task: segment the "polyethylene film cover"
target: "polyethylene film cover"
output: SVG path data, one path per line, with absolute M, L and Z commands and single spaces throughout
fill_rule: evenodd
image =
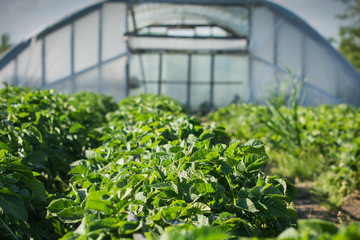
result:
M 216 55 L 214 67 L 215 67 L 214 80 L 216 82 L 234 82 L 243 84 L 245 88 L 248 81 L 248 56 L 228 55 Z
M 210 84 L 211 66 L 211 57 L 208 55 L 192 55 L 191 60 L 191 82 L 193 83 L 197 83 L 201 82 L 202 83 L 206 83 Z
M 125 70 L 124 72 L 126 61 L 126 57 L 123 57 L 106 64 L 102 66 L 102 75 L 101 84 L 100 89 L 101 87 L 101 93 L 108 95 L 111 95 L 118 101 L 126 97 L 126 89 Z
M 126 3 L 105 3 L 103 6 L 103 19 L 102 36 L 103 34 L 102 43 L 102 59 L 106 60 L 110 58 L 126 52 L 126 45 L 124 39 L 124 34 L 126 30 Z
M 66 79 L 66 80 L 55 83 L 51 86 L 51 88 L 56 89 L 57 92 L 62 93 L 69 94 L 73 93 L 74 89 L 73 90 L 73 85 L 71 79 Z
M 309 85 L 305 84 L 304 88 L 303 89 L 303 93 L 302 100 L 303 98 L 302 104 L 305 106 L 315 106 L 323 104 L 334 104 L 339 103 L 332 97 L 326 94 L 325 94 L 321 91 L 312 87 Z
M 234 50 L 245 49 L 246 45 L 246 41 L 241 39 L 204 39 L 182 38 L 164 38 L 158 37 L 160 38 L 154 37 L 150 38 L 138 37 L 129 37 L 129 45 L 131 49 L 165 49 L 188 50 L 194 50 L 198 51 L 205 50 Z
M 339 98 L 344 99 L 350 103 L 350 104 L 359 105 L 360 101 L 360 96 L 359 92 L 360 86 L 360 82 L 349 72 L 344 69 L 341 69 L 341 70 L 337 72 L 337 79 L 342 79 L 341 83 L 337 83 L 337 94 Z
M 248 99 L 248 56 L 224 55 L 217 55 L 215 58 L 214 89 L 214 104 L 216 107 L 225 106 L 235 101 Z
M 306 51 L 302 48 L 305 47 L 305 40 L 306 36 L 297 28 L 285 21 L 282 22 L 278 29 L 277 41 L 277 56 L 278 66 L 290 69 L 291 73 L 301 77 L 302 66 L 301 68 L 302 58 L 305 57 Z
M 259 61 L 253 59 L 252 64 L 252 75 L 253 79 L 252 84 L 252 88 L 254 100 L 255 100 L 260 103 L 265 103 L 265 100 L 269 97 L 271 93 L 276 93 L 278 88 L 277 89 L 275 78 L 275 72 L 273 68 Z
M 75 78 L 75 89 L 73 89 L 77 92 L 82 91 L 86 91 L 99 92 L 99 72 L 98 68 L 94 68 L 96 69 L 91 70 L 80 75 Z
M 308 81 L 317 87 L 323 90 L 332 95 L 336 96 L 336 86 L 338 81 L 343 81 L 342 79 L 338 79 L 337 73 L 340 63 L 337 63 L 335 58 L 332 57 L 325 47 L 324 47 L 315 41 L 307 37 L 306 42 L 306 54 L 311 54 L 311 58 L 307 58 L 307 61 L 305 61 L 305 76 Z
M 269 62 L 273 63 L 274 59 L 273 51 L 274 49 L 274 42 L 275 26 L 275 22 L 274 13 L 268 9 L 264 7 L 256 7 L 252 9 L 252 29 L 250 43 L 250 49 L 253 55 L 257 56 Z
M 130 71 L 129 76 L 131 80 L 135 82 L 150 81 L 154 82 L 155 81 L 157 82 L 159 78 L 159 54 L 135 54 L 131 56 L 130 67 Z
M 192 111 L 202 109 L 207 109 L 210 104 L 210 84 L 206 85 L 200 84 L 191 84 L 190 95 L 190 110 Z
M 143 82 L 139 82 L 137 87 L 136 88 L 132 88 L 129 90 L 129 94 L 130 96 L 137 95 L 145 93 L 150 94 L 158 94 L 158 88 L 159 90 L 158 83 L 151 83 Z
M 247 25 L 248 18 L 246 9 L 242 7 L 232 6 L 227 7 L 223 6 L 212 6 L 188 4 L 175 4 L 153 3 L 144 3 L 135 5 L 134 9 L 137 28 L 141 28 L 152 24 L 167 23 L 171 22 L 173 24 L 186 24 L 190 23 L 195 24 L 203 24 L 210 23 L 222 26 L 226 26 L 235 32 L 240 35 L 246 35 L 248 30 Z M 133 26 L 130 14 L 128 19 L 130 27 L 130 31 L 134 31 L 134 26 Z
M 162 71 L 163 69 L 162 76 L 162 80 L 168 82 L 184 82 L 185 85 L 188 78 L 187 76 L 188 66 L 188 56 L 184 54 L 164 54 L 163 57 L 163 64 Z
M 18 55 L 17 60 L 18 66 L 17 68 L 19 81 L 18 82 L 20 86 L 26 86 L 33 87 L 35 86 L 40 87 L 42 78 L 42 68 L 41 57 L 42 43 L 42 39 L 37 41 L 32 41 L 28 47 L 22 52 Z
M 5 85 L 2 83 L 5 83 L 12 84 L 15 78 L 15 61 L 13 60 L 4 67 L 0 72 L 0 83 L 1 81 L 0 90 L 2 87 L 3 89 Z
M 94 65 L 98 63 L 99 41 L 99 11 L 97 10 L 85 16 L 74 22 L 74 42 L 75 72 L 79 71 Z
M 45 37 L 45 61 L 46 83 L 48 84 L 65 77 L 70 76 L 71 72 L 71 58 L 70 60 L 71 52 L 70 41 L 71 29 L 69 25 L 68 25 L 50 34 Z
M 180 102 L 180 104 L 184 105 L 186 103 L 187 95 L 187 88 L 186 84 L 181 84 L 167 83 L 163 83 L 161 87 L 161 93 L 171 97 L 172 98 Z
M 213 103 L 214 107 L 223 107 L 227 106 L 232 103 L 242 100 L 247 100 L 247 95 L 245 95 L 245 90 L 241 84 L 215 84 L 214 87 L 214 92 Z

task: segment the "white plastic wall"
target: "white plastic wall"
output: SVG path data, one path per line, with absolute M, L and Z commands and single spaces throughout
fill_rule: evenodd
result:
M 355 104 L 360 104 L 360 95 L 355 93 L 354 89 L 359 88 L 359 77 L 350 73 L 344 65 L 346 64 L 333 50 L 317 37 L 311 35 L 297 24 L 285 17 L 280 15 L 271 9 L 264 6 L 259 6 L 251 9 L 251 30 L 250 51 L 252 71 L 252 90 L 253 96 L 257 101 L 262 102 L 268 97 L 270 93 L 279 93 L 279 89 L 286 89 L 289 91 L 292 89 L 282 86 L 290 83 L 282 81 L 288 68 L 294 76 L 301 81 L 305 81 L 305 86 L 303 90 L 302 100 L 304 105 L 315 105 L 329 103 L 337 103 L 343 101 Z
M 46 83 L 49 84 L 68 76 L 71 74 L 71 27 L 72 26 L 68 25 L 64 27 L 52 33 L 51 33 L 45 37 L 45 75 Z
M 14 84 L 16 71 L 15 70 L 15 62 L 14 60 L 10 62 L 1 70 L 0 75 L 1 82 L 0 89 L 4 87 L 4 84 L 2 83 L 13 84 Z
M 124 33 L 126 32 L 126 4 L 122 3 L 106 3 L 103 5 L 102 32 L 102 57 L 103 61 L 110 59 L 126 52 L 126 45 L 124 37 Z
M 75 73 L 95 65 L 98 63 L 99 55 L 98 57 L 99 51 L 99 10 L 97 10 L 85 16 L 74 22 L 74 53 Z

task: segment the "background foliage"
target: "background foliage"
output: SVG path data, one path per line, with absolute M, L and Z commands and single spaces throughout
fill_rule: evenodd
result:
M 356 0 L 337 0 L 343 2 L 346 6 L 346 11 L 342 14 L 338 15 L 338 19 L 339 18 L 351 23 L 340 27 L 340 40 L 339 51 L 354 65 L 356 69 L 360 72 L 360 1 Z

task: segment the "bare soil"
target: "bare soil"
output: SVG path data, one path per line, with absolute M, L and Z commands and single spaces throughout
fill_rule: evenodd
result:
M 360 222 L 360 192 L 355 192 L 344 198 L 342 206 L 336 209 L 330 209 L 326 207 L 321 202 L 317 197 L 310 193 L 310 187 L 311 183 L 295 183 L 298 193 L 295 197 L 294 202 L 300 219 L 316 218 L 330 221 L 337 225 L 341 222 L 344 223 L 356 222 Z

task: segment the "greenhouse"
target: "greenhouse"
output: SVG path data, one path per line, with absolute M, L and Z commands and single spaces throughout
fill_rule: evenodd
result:
M 43 88 L 53 88 L 60 92 L 71 93 L 87 90 L 114 96 L 116 100 L 143 93 L 165 94 L 175 99 L 192 111 L 217 108 L 235 101 L 257 102 L 262 103 L 272 94 L 289 93 L 291 89 L 289 75 L 302 85 L 299 101 L 306 106 L 343 103 L 360 106 L 360 76 L 353 66 L 320 35 L 305 22 L 294 14 L 278 5 L 268 1 L 258 0 L 143 0 L 136 1 L 116 0 L 104 0 L 95 2 L 80 9 L 49 25 L 18 44 L 2 55 L 0 59 L 0 81 L 15 85 Z

